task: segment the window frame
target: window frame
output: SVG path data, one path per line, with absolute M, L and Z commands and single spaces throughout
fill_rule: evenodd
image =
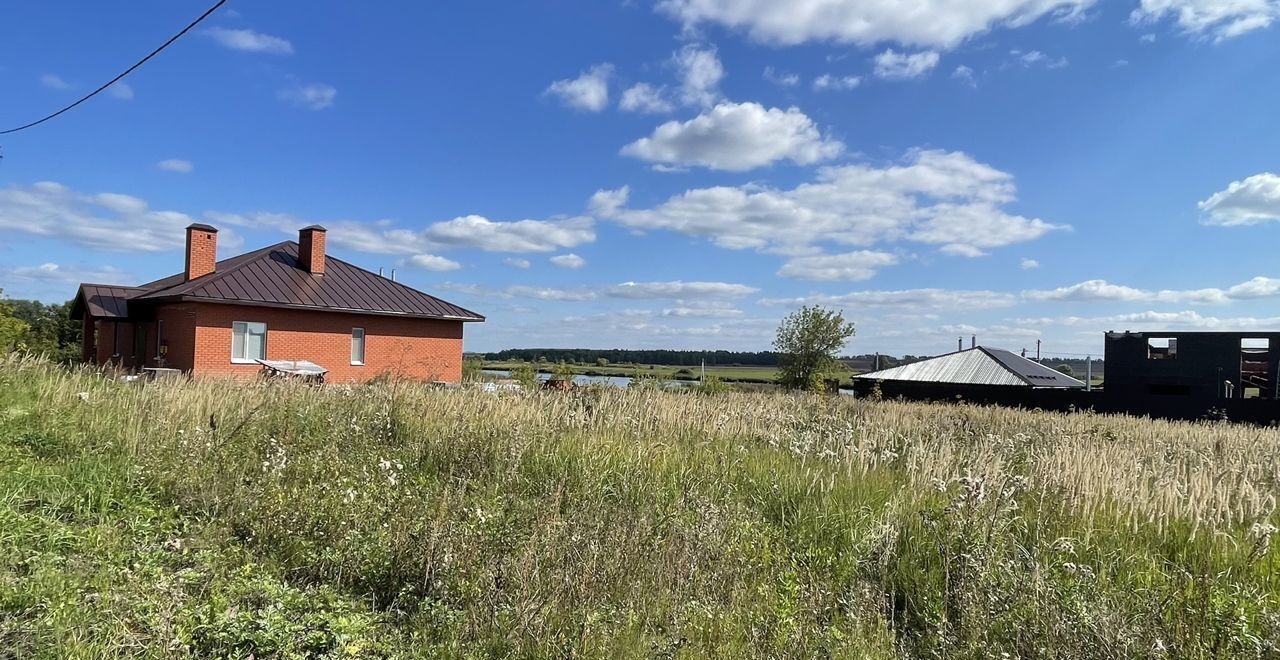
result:
M 364 366 L 366 357 L 367 347 L 367 333 L 364 327 L 353 327 L 350 334 L 351 338 L 351 347 L 350 364 L 353 366 Z M 360 360 L 355 359 L 356 335 L 357 331 L 359 332 L 360 350 Z
M 257 364 L 256 359 L 266 359 L 268 342 L 268 326 L 265 322 L 243 321 L 233 321 L 231 327 L 232 331 L 231 336 L 231 351 L 230 356 L 232 364 Z M 247 346 L 247 342 L 242 338 L 241 343 L 242 353 L 242 357 L 236 357 L 235 347 L 237 331 L 237 326 L 244 326 L 243 337 L 246 338 L 250 335 L 250 326 L 261 326 L 262 344 L 262 355 L 258 358 L 253 358 L 243 357 L 244 350 Z

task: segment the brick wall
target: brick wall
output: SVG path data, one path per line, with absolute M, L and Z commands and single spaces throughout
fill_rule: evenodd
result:
M 216 251 L 217 245 L 216 232 L 192 228 L 188 228 L 187 235 L 186 271 L 187 279 L 195 279 L 214 272 L 216 265 Z
M 190 303 L 162 305 L 156 309 L 154 314 L 161 337 L 167 346 L 164 366 L 185 371 L 192 371 L 196 363 L 195 359 L 197 310 L 198 306 Z M 152 329 L 152 337 L 158 332 Z M 151 363 L 147 366 L 157 366 Z
M 388 371 L 411 379 L 459 382 L 461 377 L 463 323 L 455 321 L 416 319 L 235 305 L 187 304 L 195 310 L 192 366 L 180 365 L 176 357 L 177 327 L 166 327 L 165 333 L 170 342 L 170 366 L 191 370 L 194 375 L 231 375 L 256 376 L 262 368 L 255 364 L 235 364 L 231 362 L 232 323 L 238 321 L 265 323 L 267 327 L 266 354 L 267 359 L 305 359 L 329 369 L 327 382 L 364 382 Z M 358 327 L 365 329 L 365 365 L 351 365 L 351 330 Z M 161 319 L 169 308 L 163 308 L 156 313 Z

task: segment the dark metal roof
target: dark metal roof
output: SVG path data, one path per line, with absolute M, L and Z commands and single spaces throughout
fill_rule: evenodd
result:
M 1052 388 L 1084 388 L 1084 383 L 1019 355 L 1006 350 L 984 347 L 977 347 L 951 353 L 907 365 L 859 375 L 854 378 L 877 380 L 900 380 L 926 382 Z
M 298 260 L 299 247 L 295 241 L 285 241 L 278 244 L 218 262 L 214 273 L 189 281 L 180 273 L 135 288 L 123 289 L 133 292 L 125 299 L 156 302 L 180 300 L 297 308 L 344 312 L 469 321 L 483 321 L 484 317 L 471 311 L 327 255 L 324 275 L 312 274 L 300 267 Z
M 106 318 L 128 318 L 127 300 L 143 292 L 142 288 L 92 284 L 82 284 L 73 303 L 71 318 L 76 319 L 81 319 L 86 311 L 93 317 Z

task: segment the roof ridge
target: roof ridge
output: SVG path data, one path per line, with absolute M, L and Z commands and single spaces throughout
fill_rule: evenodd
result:
M 989 358 L 999 364 L 1001 368 L 1012 374 L 1020 380 L 1029 385 L 1034 386 L 1036 384 L 1006 364 L 990 351 L 989 347 L 979 345 L 975 347 L 983 352 Z M 1011 355 L 1016 355 L 1008 351 L 1005 351 Z
M 263 254 L 289 243 L 294 243 L 294 241 L 287 240 L 229 258 L 223 261 L 229 261 L 239 259 L 240 261 L 231 267 L 221 271 L 215 271 L 212 275 L 190 280 L 185 279 L 176 284 L 146 293 L 145 296 L 154 296 L 183 285 L 195 282 L 202 286 L 218 281 L 223 278 L 242 269 L 259 258 Z

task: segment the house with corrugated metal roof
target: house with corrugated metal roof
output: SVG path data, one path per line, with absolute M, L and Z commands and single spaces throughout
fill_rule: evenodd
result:
M 1086 383 L 1007 350 L 980 346 L 975 347 L 950 353 L 902 366 L 857 375 L 853 378 L 864 383 L 881 382 L 946 385 L 950 386 L 959 385 L 981 387 L 1031 389 L 1081 389 Z M 955 391 L 951 389 L 939 389 L 939 392 Z
M 72 317 L 84 323 L 83 361 L 132 369 L 175 369 L 195 375 L 256 375 L 266 362 L 298 361 L 314 363 L 325 370 L 329 381 L 363 382 L 387 373 L 422 380 L 456 382 L 461 379 L 463 329 L 466 323 L 484 321 L 481 315 L 325 254 L 326 228 L 314 225 L 300 230 L 298 241 L 286 241 L 221 261 L 217 261 L 217 228 L 196 223 L 186 229 L 186 264 L 183 272 L 136 287 L 82 283 L 73 303 Z

